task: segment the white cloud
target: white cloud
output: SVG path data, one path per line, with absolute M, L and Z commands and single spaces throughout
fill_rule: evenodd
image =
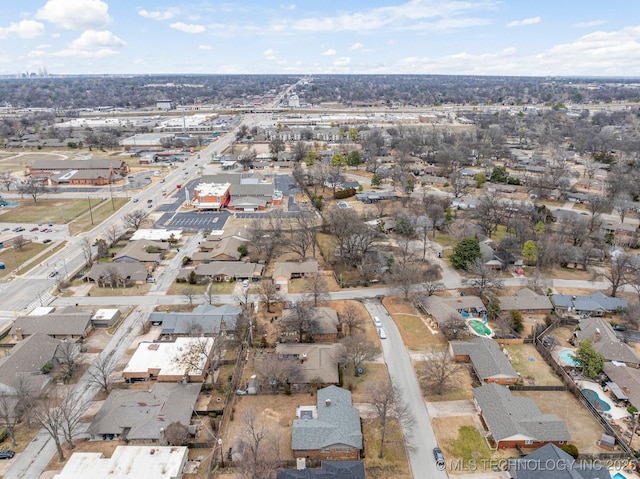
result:
M 521 20 L 513 21 L 507 24 L 507 27 L 517 27 L 535 24 L 539 23 L 541 21 L 541 17 L 537 16 L 539 17 L 526 18 Z
M 277 57 L 275 51 L 272 49 L 270 48 L 262 52 L 265 59 L 270 60 L 277 60 Z
M 78 38 L 72 41 L 67 48 L 58 52 L 54 53 L 54 56 L 65 57 L 84 57 L 84 58 L 109 56 L 119 54 L 118 50 L 126 46 L 126 42 L 119 38 L 109 31 L 103 31 L 87 30 L 81 34 Z
M 603 20 L 592 20 L 594 21 L 580 22 L 571 25 L 571 27 L 576 28 L 587 28 L 604 24 L 607 21 Z
M 332 48 L 330 48 L 328 49 L 321 54 L 324 56 L 332 56 L 337 54 L 336 50 Z
M 200 50 L 207 50 L 205 51 L 213 50 L 213 47 L 209 45 L 199 45 L 198 48 Z
M 494 1 L 486 0 L 475 3 L 451 0 L 436 2 L 429 0 L 409 0 L 408 2 L 398 5 L 373 8 L 359 12 L 342 14 L 335 16 L 302 18 L 291 25 L 291 29 L 309 32 L 362 31 L 380 30 L 384 28 L 393 29 L 406 28 L 426 19 L 447 18 L 462 14 L 471 10 L 485 10 L 494 6 Z M 458 19 L 458 26 L 464 26 L 464 19 Z
M 182 22 L 177 22 L 170 24 L 171 28 L 181 31 L 185 33 L 202 33 L 207 29 L 203 25 L 191 24 L 186 24 Z
M 296 9 L 296 5 L 294 4 L 287 4 L 289 5 L 284 5 L 281 7 L 287 10 L 294 10 Z
M 355 51 L 359 50 L 363 48 L 363 44 L 358 42 L 357 42 L 350 46 L 348 50 L 351 51 Z
M 349 65 L 351 60 L 350 57 L 339 57 L 339 58 L 334 59 L 333 66 L 340 67 L 345 67 Z
M 104 2 L 100 0 L 48 0 L 46 4 L 36 12 L 36 19 L 45 20 L 65 29 L 78 30 L 83 30 L 101 27 L 109 23 L 110 19 L 108 12 L 108 5 Z
M 175 8 L 169 8 L 165 10 L 149 11 L 141 8 L 138 12 L 139 15 L 145 18 L 158 21 L 163 21 L 168 20 L 174 17 L 179 13 L 179 9 Z
M 7 27 L 0 27 L 0 38 L 6 38 L 10 36 L 16 36 L 20 38 L 34 38 L 43 35 L 45 31 L 45 27 L 42 23 L 32 20 L 22 20 L 18 23 L 13 22 Z

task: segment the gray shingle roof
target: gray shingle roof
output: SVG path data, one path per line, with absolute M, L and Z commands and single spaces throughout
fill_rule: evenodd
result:
M 47 375 L 39 374 L 45 364 L 53 361 L 61 341 L 42 333 L 36 333 L 17 343 L 0 361 L 0 379 L 1 389 L 9 391 L 16 385 L 17 376 L 24 375 L 29 375 L 29 380 L 34 391 L 39 392 L 43 386 L 51 380 L 51 376 Z
M 137 241 L 131 241 L 120 251 L 114 256 L 113 261 L 132 259 L 141 262 L 150 262 L 155 263 L 160 261 L 162 253 L 170 248 L 170 244 L 167 242 L 159 242 L 147 240 L 141 240 Z M 151 253 L 147 252 L 147 248 L 155 248 L 156 252 Z
M 314 450 L 320 450 L 327 447 L 345 445 L 353 448 L 362 449 L 363 441 L 359 413 L 352 405 L 351 392 L 335 386 L 330 386 L 317 391 L 317 419 L 295 419 L 292 430 L 292 447 L 293 451 Z M 331 401 L 327 407 L 327 400 Z
M 127 390 L 115 389 L 109 396 L 91 424 L 89 430 L 93 437 L 108 434 L 119 435 L 126 434 L 127 440 L 158 440 L 160 436 L 160 430 L 173 422 L 179 422 L 186 426 L 189 425 L 192 412 L 201 388 L 201 384 L 161 383 L 156 383 L 151 391 L 143 390 Z
M 84 275 L 83 279 L 88 278 L 95 282 L 102 278 L 110 277 L 112 269 L 119 277 L 125 278 L 129 278 L 133 281 L 144 281 L 147 277 L 147 267 L 140 263 L 118 262 L 120 263 L 94 263 L 92 266 L 90 271 Z
M 22 328 L 22 333 L 26 336 L 40 332 L 52 336 L 62 336 L 67 335 L 82 336 L 90 326 L 91 322 L 92 312 L 88 311 L 80 311 L 73 313 L 52 313 L 42 316 L 21 316 L 16 319 L 10 333 L 16 334 L 16 328 Z
M 289 279 L 294 275 L 313 274 L 318 272 L 318 262 L 315 260 L 309 260 L 301 262 L 278 262 L 274 263 L 274 270 L 272 276 L 274 278 L 281 277 L 285 277 Z
M 475 338 L 470 341 L 455 341 L 450 343 L 454 355 L 464 355 L 469 356 L 478 377 L 483 381 L 489 378 L 517 378 L 518 376 L 508 359 L 499 346 L 494 340 L 487 338 Z
M 264 266 L 256 263 L 247 263 L 240 261 L 211 261 L 213 262 L 196 265 L 195 270 L 196 275 L 201 276 L 223 276 L 234 277 L 240 279 L 249 279 L 261 276 Z
M 292 358 L 299 360 L 306 354 L 305 360 L 299 365 L 300 373 L 300 378 L 296 379 L 295 383 L 309 383 L 319 377 L 324 384 L 337 384 L 339 380 L 338 364 L 344 348 L 341 344 L 337 343 L 328 344 L 316 343 L 280 343 L 276 345 L 276 355 L 284 359 Z
M 553 305 L 547 296 L 538 294 L 528 288 L 524 288 L 510 296 L 503 296 L 499 297 L 500 305 L 502 311 L 519 310 L 549 310 L 553 309 Z
M 365 470 L 363 461 L 323 461 L 321 467 L 314 469 L 306 468 L 301 470 L 293 469 L 282 469 L 277 471 L 276 479 L 366 479 Z
M 188 334 L 193 332 L 195 328 L 200 329 L 203 334 L 219 334 L 223 320 L 227 331 L 234 331 L 236 327 L 236 321 L 241 312 L 239 307 L 231 305 L 226 305 L 218 307 L 206 304 L 197 307 L 191 312 L 179 312 L 171 313 L 155 312 L 150 314 L 149 321 L 153 323 L 158 322 L 162 322 L 162 329 L 161 334 L 165 335 L 174 334 Z
M 614 298 L 605 295 L 599 291 L 586 296 L 581 296 L 557 294 L 552 295 L 552 302 L 557 307 L 564 308 L 573 307 L 577 311 L 592 312 L 601 310 L 607 312 L 611 312 L 619 309 L 623 309 L 627 307 L 627 301 L 623 298 Z
M 612 362 L 605 362 L 604 367 L 604 371 L 607 376 L 621 388 L 624 388 L 625 394 L 628 396 L 630 403 L 637 407 L 640 406 L 640 370 L 632 367 L 627 367 L 623 364 L 619 365 Z
M 495 383 L 491 383 L 472 389 L 477 404 L 490 431 L 496 441 L 503 441 L 515 436 L 523 436 L 532 440 L 541 442 L 560 441 L 570 441 L 570 435 L 563 420 L 553 414 L 543 414 L 533 399 L 516 396 L 513 396 L 509 389 Z
M 521 459 L 510 459 L 510 476 L 514 479 L 540 479 L 542 476 L 545 479 L 611 479 L 611 475 L 604 464 L 592 463 L 585 461 L 575 461 L 574 458 L 553 444 L 547 444 Z M 548 465 L 554 467 L 544 467 L 544 473 L 541 473 L 541 465 Z
M 111 168 L 115 171 L 119 170 L 122 166 L 124 162 L 122 160 L 104 159 L 95 159 L 77 160 L 56 160 L 44 159 L 34 160 L 31 164 L 31 169 L 36 170 L 54 170 L 58 171 L 69 170 L 88 170 L 99 169 L 108 170 Z
M 591 340 L 595 349 L 603 355 L 605 360 L 622 362 L 630 364 L 640 364 L 640 358 L 630 346 L 620 340 L 616 335 L 611 325 L 606 320 L 596 317 L 583 319 L 579 321 L 579 329 L 574 334 L 578 341 L 578 343 L 587 339 Z

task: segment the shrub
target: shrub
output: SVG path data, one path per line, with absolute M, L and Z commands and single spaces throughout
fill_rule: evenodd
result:
M 345 189 L 336 191 L 334 195 L 334 199 L 342 199 L 351 197 L 355 196 L 356 192 L 355 188 L 350 187 Z
M 579 454 L 578 448 L 573 444 L 566 444 L 561 447 L 563 451 L 570 455 L 575 459 L 577 459 Z

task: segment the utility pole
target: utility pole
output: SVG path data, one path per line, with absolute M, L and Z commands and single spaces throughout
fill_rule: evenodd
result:
M 112 191 L 112 187 L 111 183 L 109 183 L 109 187 L 111 200 L 112 204 L 113 211 L 115 212 L 115 207 L 113 195 Z
M 94 225 L 94 221 L 92 213 L 92 209 L 91 205 L 90 196 L 88 196 L 89 208 L 91 220 L 91 224 Z

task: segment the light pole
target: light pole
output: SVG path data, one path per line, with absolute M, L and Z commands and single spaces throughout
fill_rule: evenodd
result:
M 94 221 L 92 213 L 92 209 L 91 205 L 90 196 L 88 196 L 89 208 L 90 215 L 91 219 L 91 224 L 94 225 Z

